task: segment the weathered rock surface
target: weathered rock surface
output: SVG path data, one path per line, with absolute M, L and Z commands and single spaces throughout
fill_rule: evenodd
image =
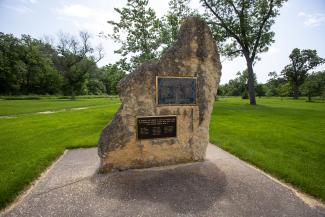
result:
M 221 76 L 221 66 L 218 52 L 210 30 L 206 23 L 198 17 L 192 17 L 185 20 L 180 30 L 179 38 L 174 45 L 158 60 L 153 60 L 145 62 L 119 82 L 119 94 L 122 104 L 109 125 L 105 127 L 101 135 L 98 146 L 98 153 L 101 159 L 100 171 L 124 170 L 131 168 L 141 168 L 204 160 L 205 154 L 209 139 L 209 124 L 217 87 Z M 197 77 L 197 92 L 196 105 L 169 106 L 159 105 L 156 104 L 156 76 Z M 137 117 L 144 116 L 160 116 L 164 115 L 177 115 L 177 138 L 163 138 L 148 140 L 137 140 Z

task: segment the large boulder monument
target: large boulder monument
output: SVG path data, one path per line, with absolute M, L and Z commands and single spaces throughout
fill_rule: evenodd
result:
M 98 153 L 101 159 L 100 171 L 105 172 L 135 168 L 143 168 L 199 161 L 203 161 L 209 140 L 209 122 L 221 73 L 221 64 L 216 45 L 208 25 L 201 19 L 197 17 L 190 17 L 185 20 L 181 26 L 178 39 L 173 46 L 166 51 L 160 59 L 150 60 L 142 64 L 118 83 L 119 94 L 122 104 L 110 123 L 103 130 L 98 145 Z

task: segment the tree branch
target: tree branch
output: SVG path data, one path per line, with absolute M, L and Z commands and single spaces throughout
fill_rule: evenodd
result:
M 98 58 L 94 61 L 97 63 L 102 59 L 104 58 L 104 49 L 102 45 L 100 44 L 96 49 L 98 53 Z
M 296 63 L 293 57 L 289 56 L 290 60 L 291 59 L 293 66 L 294 70 L 296 70 Z
M 240 13 L 238 11 L 235 7 L 236 6 L 232 6 L 234 7 L 234 10 L 236 10 L 239 17 L 240 25 L 240 27 L 241 33 L 244 39 L 245 45 L 248 51 L 248 45 L 246 32 L 244 24 L 245 24 L 244 21 L 245 23 L 244 15 L 245 3 L 246 2 L 242 1 L 242 7 Z M 233 4 L 232 0 L 231 1 L 232 5 Z
M 254 60 L 255 58 L 256 53 L 259 43 L 261 37 L 262 31 L 266 22 L 270 16 L 272 12 L 274 4 L 273 6 L 273 0 L 271 0 L 270 3 L 270 7 L 268 12 L 264 18 L 260 26 L 257 37 L 252 53 L 251 59 Z
M 243 50 L 241 49 L 237 50 L 236 50 L 232 52 L 228 53 L 229 56 L 240 52 L 243 52 Z
M 242 42 L 238 36 L 230 29 L 227 26 L 224 21 L 212 8 L 207 2 L 208 1 L 204 0 L 205 5 L 209 8 L 209 9 L 215 16 L 220 22 L 220 24 L 219 25 L 225 29 L 241 46 L 243 48 L 245 48 L 244 44 Z
M 236 14 L 240 17 L 240 13 L 239 12 L 235 6 L 232 0 L 229 0 L 230 5 L 232 6 Z

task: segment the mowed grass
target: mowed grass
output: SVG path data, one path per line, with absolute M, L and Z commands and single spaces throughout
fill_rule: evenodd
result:
M 7 100 L 1 99 L 0 102 L 1 107 L 0 110 L 0 116 L 11 115 L 16 115 L 33 113 L 37 112 L 58 110 L 75 108 L 82 107 L 104 106 L 108 104 L 107 98 L 79 98 L 76 100 L 72 101 L 68 99 L 60 99 L 56 98 L 52 99 L 51 98 L 47 98 L 36 100 Z M 109 99 L 113 100 L 112 103 L 118 99 L 115 97 L 110 97 Z
M 210 141 L 215 144 L 244 160 L 248 161 L 271 174 L 276 176 L 283 180 L 296 186 L 302 190 L 325 201 L 325 103 L 320 101 L 313 103 L 308 103 L 303 100 L 293 100 L 289 99 L 283 100 L 277 98 L 265 99 L 257 99 L 258 106 L 252 106 L 248 105 L 248 101 L 237 98 L 223 98 L 215 103 L 214 110 L 210 124 Z
M 249 106 L 248 101 L 237 98 L 223 98 L 216 102 L 212 116 L 210 127 L 210 138 L 211 142 L 270 173 L 297 186 L 306 192 L 325 200 L 325 103 L 307 103 L 303 100 L 258 99 L 258 106 Z M 46 169 L 67 148 L 88 147 L 96 145 L 102 128 L 109 122 L 119 106 L 119 100 L 111 98 L 82 99 L 74 101 L 58 99 L 24 100 L 0 100 L 0 116 L 8 115 L 12 118 L 0 118 L 0 208 L 2 208 L 14 199 L 17 195 Z M 38 111 L 60 111 L 50 114 L 37 114 Z M 84 110 L 70 110 L 81 107 L 90 107 Z
M 54 99 L 52 102 L 47 99 L 37 100 L 7 100 L 0 101 L 0 114 L 23 114 L 13 118 L 0 118 L 0 208 L 2 208 L 16 197 L 19 193 L 23 189 L 36 178 L 57 158 L 62 154 L 65 149 L 71 148 L 95 146 L 98 140 L 102 128 L 109 122 L 119 106 L 119 99 L 114 99 L 101 98 L 99 99 L 79 99 L 75 101 Z M 31 111 L 43 111 L 77 107 L 86 107 L 89 106 L 94 106 L 84 110 L 68 110 L 50 114 L 43 114 L 31 113 Z

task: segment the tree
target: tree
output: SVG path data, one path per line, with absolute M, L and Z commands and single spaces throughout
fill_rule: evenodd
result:
M 282 94 L 284 94 L 283 91 L 286 89 L 282 87 L 282 86 L 287 83 L 286 79 L 284 77 L 280 76 L 275 72 L 269 72 L 268 76 L 270 77 L 265 85 L 266 89 L 266 95 L 269 96 L 279 96 Z M 287 95 L 290 93 L 288 92 L 286 94 Z M 279 93 L 281 92 L 281 94 Z M 280 90 L 281 88 L 281 91 Z
M 229 82 L 228 83 L 223 85 L 222 88 L 222 94 L 228 96 L 241 96 L 243 99 L 247 99 L 248 98 L 247 87 L 248 76 L 248 72 L 249 71 L 245 70 L 242 72 L 237 72 L 237 77 L 234 79 L 229 80 Z M 254 78 L 254 84 L 256 87 L 257 83 L 256 78 L 254 74 L 253 80 Z
M 251 105 L 256 105 L 253 75 L 254 77 L 253 65 L 258 58 L 258 53 L 266 52 L 273 41 L 274 33 L 270 30 L 275 21 L 275 17 L 279 14 L 279 9 L 286 0 L 215 0 L 201 0 L 204 6 L 207 10 L 207 19 L 210 24 L 216 40 L 219 44 L 221 53 L 231 58 L 239 56 L 239 55 L 244 56 L 247 64 L 248 74 L 248 89 Z
M 294 99 L 298 99 L 299 95 L 299 88 L 304 82 L 307 76 L 308 71 L 312 69 L 325 62 L 325 60 L 317 55 L 317 51 L 309 49 L 299 51 L 301 50 L 295 47 L 289 56 L 289 58 L 291 63 L 284 68 L 281 73 L 290 83 L 292 87 L 292 91 L 293 97 Z
M 157 18 L 154 10 L 148 6 L 148 0 L 128 0 L 126 6 L 120 9 L 118 7 L 113 9 L 119 14 L 120 18 L 119 22 L 111 21 L 107 22 L 113 26 L 113 33 L 108 35 L 111 38 L 116 42 L 121 44 L 121 47 L 114 52 L 119 54 L 123 57 L 122 61 L 128 64 L 123 64 L 123 70 L 128 71 L 134 69 L 138 65 L 143 62 L 150 59 L 156 58 L 158 54 L 158 49 L 161 45 L 160 30 L 162 26 L 161 21 Z
M 237 73 L 238 78 L 237 79 L 239 83 L 240 86 L 240 90 L 242 99 L 248 99 L 248 91 L 247 93 L 248 89 L 247 87 L 248 79 L 248 71 L 246 70 L 245 69 L 242 73 L 238 72 Z
M 62 78 L 57 70 L 53 66 L 52 57 L 48 52 L 53 50 L 48 45 L 37 39 L 35 39 L 28 35 L 22 35 L 21 38 L 17 38 L 10 34 L 6 34 L 0 33 L 0 41 L 1 45 L 0 52 L 0 94 L 31 94 L 29 93 L 37 94 L 54 94 L 59 92 L 61 87 Z
M 54 48 L 53 40 L 47 39 L 41 40 L 33 38 L 28 35 L 23 35 L 19 38 L 9 34 L 0 33 L 0 94 L 10 95 L 27 94 L 60 94 L 58 93 L 70 94 L 73 99 L 75 94 L 102 94 L 105 90 L 104 86 L 100 78 L 100 74 L 96 64 L 103 56 L 103 50 L 101 46 L 94 49 L 89 43 L 90 35 L 87 33 L 80 33 L 80 38 L 79 40 L 72 36 L 62 33 L 59 38 L 59 44 Z
M 308 102 L 310 102 L 312 101 L 312 97 L 317 96 L 322 96 L 323 92 L 325 89 L 325 72 L 313 72 L 315 73 L 308 74 L 306 78 L 304 83 L 301 85 L 301 89 L 302 93 L 308 97 Z
M 319 86 L 320 86 L 318 95 L 322 98 L 323 101 L 325 97 L 325 71 L 318 71 L 320 72 L 316 72 L 318 83 L 319 81 Z
M 257 96 L 260 97 L 267 95 L 266 94 L 266 90 L 264 89 L 266 89 L 264 84 L 257 84 L 255 89 L 256 93 Z
M 14 37 L 12 34 L 5 34 L 0 31 L 0 94 L 18 94 L 20 91 L 21 81 L 24 73 L 26 73 L 26 65 L 21 59 L 21 55 L 20 50 L 23 49 L 19 38 Z
M 218 98 L 218 96 L 225 96 L 226 94 L 226 88 L 224 87 L 228 84 L 220 84 L 218 87 L 216 98 L 217 100 Z
M 278 87 L 278 95 L 281 97 L 285 97 L 289 96 L 290 92 L 291 92 L 291 88 L 289 83 L 282 83 L 284 84 L 280 84 Z
M 91 78 L 86 81 L 87 95 L 100 95 L 105 93 L 105 87 L 103 83 L 104 82 L 102 82 L 96 77 L 92 78 Z
M 53 94 L 58 92 L 60 88 L 62 79 L 60 75 L 57 70 L 53 67 L 53 63 L 51 57 L 47 55 L 44 51 L 48 49 L 40 40 L 34 39 L 28 35 L 22 35 L 21 42 L 23 46 L 21 53 L 22 54 L 21 59 L 26 65 L 26 71 L 24 74 L 24 81 L 21 88 L 24 94 L 34 93 L 37 94 Z
M 118 64 L 110 64 L 105 66 L 100 69 L 101 73 L 101 80 L 105 87 L 106 93 L 108 95 L 114 95 L 118 93 L 117 89 L 117 85 L 120 80 L 125 76 L 125 72 L 120 68 Z
M 162 43 L 166 45 L 166 48 L 170 47 L 176 40 L 178 36 L 179 29 L 182 21 L 184 18 L 194 14 L 198 12 L 193 11 L 189 6 L 190 0 L 170 0 L 169 3 L 169 8 L 166 15 L 162 18 L 162 23 L 163 25 L 161 29 L 161 33 Z
M 57 47 L 58 55 L 56 59 L 55 64 L 64 77 L 64 87 L 66 92 L 68 92 L 74 101 L 76 93 L 81 90 L 87 77 L 87 73 L 95 72 L 97 69 L 96 63 L 104 57 L 103 48 L 99 45 L 95 50 L 90 44 L 90 35 L 85 32 L 80 32 L 80 41 L 73 36 L 67 34 L 61 33 L 59 36 L 59 43 Z M 97 55 L 94 54 L 96 49 Z
M 319 92 L 319 85 L 316 79 L 316 78 L 315 74 L 309 74 L 311 75 L 307 75 L 305 81 L 301 87 L 303 95 L 304 93 L 308 98 L 308 102 L 312 102 L 311 97 L 316 96 Z
M 238 71 L 237 76 L 239 76 L 234 79 L 229 80 L 229 82 L 219 87 L 222 89 L 222 94 L 226 96 L 243 96 L 246 88 L 246 83 L 244 82 L 243 84 L 243 79 L 239 77 L 241 77 L 241 73 L 239 72 Z

